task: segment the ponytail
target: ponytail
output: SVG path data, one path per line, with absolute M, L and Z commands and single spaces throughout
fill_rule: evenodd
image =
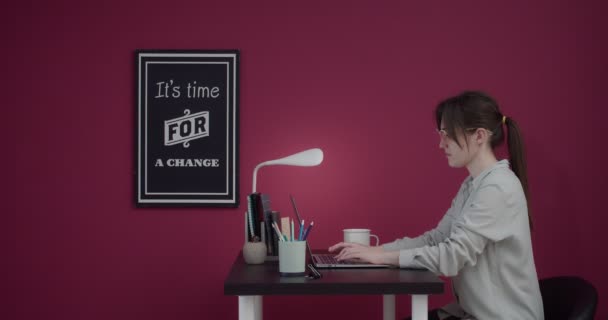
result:
M 527 170 L 525 158 L 525 153 L 523 139 L 519 127 L 515 121 L 511 118 L 503 117 L 503 123 L 505 124 L 507 131 L 507 142 L 510 160 L 511 168 L 519 179 L 523 188 L 527 203 L 530 230 L 532 230 L 533 226 L 530 202 L 527 174 Z

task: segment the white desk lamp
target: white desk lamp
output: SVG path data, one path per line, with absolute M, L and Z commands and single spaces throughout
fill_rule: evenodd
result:
M 257 173 L 259 169 L 265 166 L 277 165 L 300 166 L 316 166 L 320 164 L 323 160 L 323 151 L 317 147 L 312 149 L 306 150 L 283 158 L 267 161 L 261 163 L 256 166 L 253 172 L 253 183 L 252 194 L 256 192 Z M 245 241 L 247 244 L 248 241 L 247 212 L 245 214 Z

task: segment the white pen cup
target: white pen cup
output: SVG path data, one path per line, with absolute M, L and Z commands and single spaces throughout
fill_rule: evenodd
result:
M 379 246 L 379 236 L 371 234 L 371 229 L 344 229 L 344 242 L 357 243 L 368 246 L 370 246 L 370 237 L 375 238 L 375 246 Z
M 279 241 L 279 271 L 281 276 L 290 277 L 305 276 L 306 241 Z

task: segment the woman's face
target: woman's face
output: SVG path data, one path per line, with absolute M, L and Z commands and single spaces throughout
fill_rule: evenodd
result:
M 441 130 L 439 131 L 440 139 L 439 148 L 443 150 L 448 160 L 449 167 L 458 168 L 467 166 L 472 161 L 472 156 L 475 152 L 470 148 L 474 148 L 477 145 L 473 143 L 467 143 L 468 135 L 457 132 L 457 137 L 454 138 L 447 135 L 443 121 L 441 123 Z M 457 139 L 462 147 L 459 147 L 455 139 Z

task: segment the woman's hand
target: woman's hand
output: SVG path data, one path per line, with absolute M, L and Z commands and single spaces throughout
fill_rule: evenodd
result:
M 387 264 L 398 265 L 398 251 L 394 252 L 385 252 L 381 246 L 371 247 L 355 243 L 341 242 L 334 245 L 329 248 L 329 252 L 334 252 L 339 251 L 335 258 L 340 261 L 345 260 L 357 260 L 367 262 L 374 264 Z

